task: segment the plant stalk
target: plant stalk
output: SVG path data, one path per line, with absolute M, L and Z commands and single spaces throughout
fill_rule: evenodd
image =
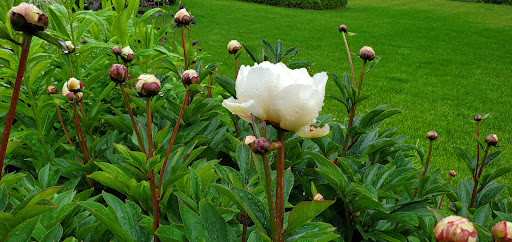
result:
M 234 61 L 235 65 L 235 80 L 237 79 L 238 73 L 238 59 L 235 55 Z
M 349 61 L 351 70 L 352 80 L 352 86 L 355 86 L 355 78 L 353 64 L 351 57 L 351 55 L 348 44 L 345 33 L 343 31 L 342 34 L 346 48 Z
M 277 173 L 276 178 L 276 215 L 277 225 L 275 233 L 276 233 L 276 241 L 278 242 L 283 241 L 283 228 L 284 206 L 284 180 L 285 146 L 285 130 L 278 128 L 277 131 L 277 136 L 278 140 L 281 144 L 277 151 L 276 164 L 276 169 Z
M 425 176 L 428 169 L 431 157 L 431 156 L 433 145 L 434 140 L 430 140 L 429 149 L 428 151 L 427 158 L 424 168 L 424 170 L 420 178 Z M 415 188 L 414 197 L 416 197 L 418 192 L 419 186 Z
M 124 84 L 121 84 L 121 90 L 123 95 L 124 101 L 131 119 L 139 144 L 143 152 L 143 153 L 147 155 L 147 153 L 142 139 L 136 122 L 131 108 L 129 102 L 128 96 L 125 90 L 125 88 Z
M 75 97 L 76 94 L 73 94 L 73 101 L 74 117 L 75 127 L 77 134 L 77 138 L 79 142 L 82 152 L 84 155 L 86 165 L 88 163 L 90 159 L 85 140 L 82 132 L 81 125 L 79 120 L 77 107 L 76 103 L 77 101 Z
M 2 177 L 1 175 L 3 168 L 7 146 L 13 122 L 22 82 L 26 67 L 26 64 L 28 57 L 32 35 L 24 33 L 22 41 L 22 51 L 19 64 L 17 75 L 9 108 L 5 123 L 4 130 L 0 147 L 0 181 Z
M 475 198 L 477 193 L 477 189 L 480 177 L 483 171 L 485 166 L 485 162 L 487 158 L 491 145 L 488 145 L 486 149 L 485 150 L 484 156 L 481 163 L 479 170 L 478 172 L 477 170 L 477 175 L 474 180 L 474 185 L 470 203 L 469 208 L 473 208 Z M 475 170 L 479 168 L 477 167 L 475 167 Z
M 184 58 L 184 67 L 186 71 L 188 67 L 187 59 L 187 56 L 185 40 L 184 26 L 182 26 L 181 29 L 181 33 L 182 43 Z
M 441 198 L 438 205 L 437 209 L 440 209 L 441 206 L 445 195 L 443 194 L 441 197 Z M 450 175 L 446 183 L 449 183 L 451 180 L 452 176 Z
M 156 242 L 160 241 L 156 234 L 159 227 L 159 195 L 157 192 L 155 184 L 154 170 L 152 169 L 149 175 L 148 179 L 150 184 L 150 188 L 152 200 L 153 215 L 153 219 L 154 241 Z M 151 97 L 146 97 L 146 107 L 147 125 L 148 147 L 148 162 L 153 156 L 153 149 L 152 128 L 151 105 Z
M 211 88 L 212 90 L 211 86 L 213 82 L 213 76 L 211 73 L 209 76 L 208 84 L 209 86 L 207 90 L 207 98 L 211 98 Z
M 479 164 L 480 156 L 480 146 L 478 142 L 477 143 L 477 155 L 476 160 L 475 173 L 473 175 L 474 180 L 475 178 L 478 174 L 478 172 L 477 174 Z M 480 138 L 480 122 L 477 122 L 477 137 Z
M 65 54 L 68 60 L 68 63 L 70 71 L 71 77 L 74 77 L 74 74 L 72 66 L 71 59 L 69 55 L 70 54 Z
M 267 198 L 268 207 L 271 221 L 271 237 L 274 238 L 276 241 L 280 238 L 276 237 L 278 233 L 276 233 L 278 226 L 276 218 L 276 205 L 274 204 L 273 197 L 272 183 L 271 176 L 271 169 L 268 160 L 267 154 L 263 154 L 262 156 L 264 163 L 265 180 L 266 184 L 265 189 L 265 194 Z

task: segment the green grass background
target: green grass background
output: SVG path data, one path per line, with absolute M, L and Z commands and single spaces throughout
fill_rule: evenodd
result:
M 476 132 L 476 125 L 471 121 L 474 115 L 490 113 L 490 117 L 482 122 L 482 135 L 495 133 L 499 136 L 501 149 L 506 150 L 493 168 L 509 164 L 512 157 L 509 152 L 512 127 L 512 6 L 471 3 L 441 0 L 351 0 L 346 9 L 318 11 L 275 7 L 233 0 L 184 0 L 185 6 L 195 17 L 197 24 L 192 27 L 192 40 L 199 40 L 200 47 L 209 54 L 207 62 L 219 61 L 224 63 L 218 70 L 234 79 L 232 58 L 227 57 L 226 44 L 233 39 L 255 47 L 260 47 L 260 39 L 264 38 L 272 43 L 281 38 L 287 48 L 298 44 L 300 53 L 295 60 L 305 60 L 317 63 L 310 69 L 310 73 L 329 71 L 340 75 L 344 72 L 350 73 L 347 56 L 342 37 L 336 28 L 341 24 L 347 24 L 349 32 L 358 33 L 348 39 L 351 51 L 357 53 L 363 45 L 371 46 L 382 58 L 378 65 L 364 78 L 363 93 L 373 95 L 372 99 L 358 106 L 358 113 L 364 112 L 384 103 L 401 109 L 405 112 L 388 120 L 383 127 L 397 127 L 403 135 L 409 136 L 406 142 L 423 145 L 426 150 L 428 145 L 425 135 L 429 130 L 437 131 L 441 141 L 435 144 L 432 163 L 434 167 L 442 167 L 448 170 L 454 169 L 465 177 L 469 177 L 469 172 L 450 146 L 455 145 L 475 152 L 472 132 Z M 327 97 L 322 113 L 330 113 L 339 119 L 346 118 L 346 112 L 341 105 Z M 243 54 L 239 63 L 253 65 L 247 55 Z M 335 93 L 337 89 L 331 80 L 326 93 Z M 355 58 L 356 79 L 362 61 Z

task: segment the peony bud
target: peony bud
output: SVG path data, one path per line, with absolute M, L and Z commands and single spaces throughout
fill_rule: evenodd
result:
M 257 139 L 256 136 L 246 136 L 243 141 L 244 144 L 247 145 L 248 145 L 253 142 Z
M 314 201 L 324 201 L 324 197 L 319 193 L 316 193 L 313 198 Z
M 241 50 L 242 47 L 240 43 L 236 40 L 232 40 L 228 43 L 227 47 L 227 51 L 228 49 L 229 54 L 235 54 L 240 50 Z
M 68 53 L 73 53 L 75 51 L 75 47 L 73 43 L 70 41 L 65 41 L 65 43 L 69 51 Z
M 264 154 L 268 152 L 271 146 L 271 145 L 265 138 L 261 137 L 248 144 L 249 148 L 256 154 L 260 154 L 260 155 Z
M 502 221 L 495 224 L 492 229 L 492 237 L 493 241 L 499 242 L 503 242 L 512 241 L 512 222 L 510 222 Z
M 369 46 L 365 46 L 361 48 L 359 52 L 359 57 L 364 60 L 367 61 L 371 61 L 375 58 L 375 54 L 374 50 L 370 47 Z
M 451 177 L 455 177 L 457 175 L 456 171 L 452 170 L 451 171 L 450 169 L 449 174 Z
M 474 117 L 474 121 L 479 122 L 484 119 L 483 118 L 481 115 L 475 115 Z
M 347 33 L 347 26 L 343 24 L 344 25 L 340 25 L 338 28 L 339 32 L 341 33 L 342 32 Z
M 434 233 L 436 241 L 440 242 L 463 241 L 477 241 L 477 233 L 472 223 L 468 219 L 458 216 L 452 215 L 443 219 L 437 223 L 434 229 Z
M 437 139 L 438 138 L 438 134 L 434 131 L 429 131 L 426 136 L 428 139 L 432 141 Z
M 496 134 L 492 134 L 488 135 L 485 139 L 485 142 L 489 144 L 488 145 L 492 146 L 496 146 L 498 142 L 498 138 Z
M 18 31 L 22 31 L 26 32 L 33 33 L 40 31 L 44 31 L 48 25 L 48 19 L 46 15 L 34 5 L 25 3 L 24 2 L 19 5 L 10 9 L 8 13 L 10 20 L 12 26 L 14 30 Z
M 66 83 L 66 87 L 67 85 L 68 90 L 74 93 L 80 92 L 83 87 L 83 82 L 79 80 L 75 79 L 77 78 L 71 77 Z
M 52 85 L 50 87 L 49 85 L 46 89 L 47 94 L 51 95 L 59 93 L 58 92 L 58 90 L 56 86 Z
M 183 8 L 176 13 L 175 18 L 175 23 L 179 25 L 189 25 L 191 22 L 191 17 L 189 13 L 187 12 L 185 8 Z
M 69 91 L 67 83 L 68 82 L 64 83 L 62 90 L 62 95 L 66 96 L 72 102 L 75 97 L 77 101 L 81 101 L 83 96 L 83 94 L 82 92 L 74 93 Z
M 199 81 L 199 76 L 195 70 L 191 69 L 186 71 L 182 74 L 182 81 L 183 85 L 187 86 L 193 84 L 198 84 L 200 80 Z
M 160 89 L 161 84 L 159 79 L 157 79 L 154 75 L 148 74 L 141 74 L 137 79 L 136 86 L 136 90 L 141 97 L 151 97 L 157 95 Z
M 119 64 L 113 64 L 110 69 L 109 71 L 109 75 L 110 79 L 116 83 L 124 83 L 129 77 L 128 69 L 123 65 Z
M 121 54 L 120 54 L 122 59 L 127 62 L 131 62 L 134 58 L 134 53 L 130 46 L 127 46 L 122 49 Z
M 116 55 L 121 55 L 122 51 L 122 49 L 118 46 L 114 46 L 112 49 L 112 53 L 114 53 Z

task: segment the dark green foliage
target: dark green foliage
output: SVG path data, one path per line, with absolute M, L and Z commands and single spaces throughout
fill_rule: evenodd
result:
M 254 2 L 259 3 L 276 6 L 296 8 L 309 9 L 315 9 L 319 10 L 324 9 L 333 9 L 344 8 L 347 6 L 348 0 L 241 0 L 243 1 Z

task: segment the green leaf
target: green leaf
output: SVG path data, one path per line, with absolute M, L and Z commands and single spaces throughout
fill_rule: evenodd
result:
M 332 201 L 305 201 L 301 202 L 294 207 L 290 213 L 288 220 L 288 226 L 285 231 L 285 235 L 293 231 L 314 218 L 331 205 L 335 202 L 334 200 Z
M 115 35 L 119 39 L 123 46 L 127 43 L 128 33 L 127 27 L 123 16 L 122 14 L 119 14 L 114 21 L 111 30 Z
M 291 232 L 285 235 L 285 242 L 302 241 L 331 241 L 340 236 L 332 233 L 336 230 L 332 225 L 322 222 L 308 222 Z
M 512 171 L 512 166 L 503 166 L 505 167 L 500 167 L 500 168 L 495 170 L 490 174 L 486 174 L 482 176 L 481 180 L 481 184 L 485 186 L 486 185 L 500 177 Z
M 448 216 L 442 211 L 438 209 L 434 208 L 427 207 L 428 210 L 433 214 L 437 221 L 439 221 L 444 218 Z
M 256 53 L 253 48 L 246 45 L 242 43 L 243 46 L 245 50 L 251 59 L 255 62 L 259 64 L 259 63 L 263 62 L 263 59 L 258 55 Z
M 492 220 L 492 213 L 491 209 L 489 205 L 484 205 L 486 206 L 482 206 L 476 210 L 473 216 L 473 222 L 480 225 L 484 227 L 487 227 Z
M 50 200 L 46 199 L 40 199 L 34 204 L 30 204 L 26 206 L 17 213 L 16 214 L 15 219 L 15 223 L 17 224 L 21 223 L 26 220 L 37 216 L 48 211 L 57 207 L 57 205 L 53 204 Z
M 39 242 L 51 242 L 60 241 L 63 234 L 63 229 L 61 225 L 59 224 L 56 225 L 56 226 L 46 232 L 42 238 Z
M 125 6 L 125 0 L 112 0 L 112 4 L 114 5 L 116 11 L 118 12 L 122 12 L 124 10 Z M 121 15 L 120 13 L 119 15 Z
M 160 225 L 158 229 L 155 233 L 161 240 L 162 241 L 171 241 L 175 242 L 186 241 L 186 239 L 182 232 L 176 228 L 170 225 Z
M 217 83 L 226 91 L 233 97 L 236 97 L 235 84 L 235 83 L 233 80 L 226 76 L 220 76 L 216 75 L 214 78 Z
M 314 65 L 314 63 L 313 62 L 305 61 L 292 61 L 294 62 L 289 62 L 287 65 L 288 68 L 292 69 L 296 69 L 309 67 Z
M 60 177 L 61 171 L 61 167 L 52 167 L 50 163 L 49 163 L 39 171 L 38 178 L 38 180 L 41 185 L 43 189 L 56 185 Z
M 32 218 L 27 220 L 16 227 L 10 232 L 6 240 L 8 242 L 16 242 L 29 241 L 36 226 L 38 222 L 38 217 L 34 217 Z
M 136 225 L 138 222 L 133 218 L 131 213 L 128 208 L 128 206 L 115 196 L 105 192 L 101 194 L 109 206 L 113 209 L 114 213 L 117 217 L 117 221 L 121 226 L 135 241 L 139 241 L 137 231 Z
M 58 38 L 54 37 L 47 33 L 43 31 L 39 31 L 33 34 L 36 36 L 46 41 L 51 44 L 55 45 L 61 49 L 64 53 L 68 53 L 69 52 L 69 48 L 68 50 L 67 46 L 64 41 Z
M 0 185 L 3 185 L 7 188 L 5 189 L 9 189 L 11 188 L 16 184 L 24 177 L 26 176 L 26 174 L 20 173 L 10 173 L 8 174 L 3 176 L 1 180 L 0 181 Z
M 63 16 L 57 13 L 62 11 L 56 11 L 55 8 L 59 8 L 59 7 L 63 8 L 63 6 L 56 4 L 52 4 L 47 10 L 48 15 L 49 14 L 48 19 L 49 17 L 50 21 L 54 23 L 56 28 L 57 28 L 58 32 L 69 40 L 71 40 L 71 38 L 64 23 L 63 18 L 66 16 Z
M 210 202 L 206 202 L 202 205 L 200 214 L 202 219 L 205 223 L 207 228 L 209 241 L 233 241 L 234 238 L 229 238 L 229 229 L 224 219 L 221 215 L 216 209 Z
M 202 218 L 191 209 L 184 204 L 180 203 L 179 208 L 185 229 L 186 236 L 189 241 L 208 241 L 208 235 L 206 226 Z
M 77 203 L 88 211 L 101 223 L 105 226 L 119 239 L 123 241 L 134 241 L 127 232 L 121 228 L 121 226 L 117 223 L 115 218 L 109 210 L 102 205 L 98 203 L 90 201 L 85 201 Z
M 491 201 L 502 192 L 505 187 L 505 185 L 501 184 L 490 184 L 492 185 L 487 185 L 482 191 L 478 193 L 475 199 L 475 207 L 479 207 Z

